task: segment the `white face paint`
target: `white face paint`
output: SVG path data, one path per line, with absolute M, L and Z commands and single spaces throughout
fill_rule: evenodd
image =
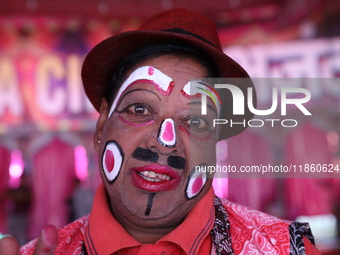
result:
M 121 169 L 122 164 L 123 160 L 123 155 L 122 151 L 116 142 L 112 141 L 111 141 L 107 143 L 102 156 L 102 164 L 104 172 L 109 182 L 113 182 L 117 177 Z
M 122 94 L 129 86 L 134 84 L 136 81 L 145 82 L 150 82 L 155 85 L 159 92 L 163 95 L 169 95 L 174 85 L 171 78 L 159 70 L 150 66 L 142 66 L 144 67 L 140 67 L 133 71 L 130 75 L 121 86 L 114 100 L 109 113 L 110 118 L 112 114 L 116 108 L 118 104 Z
M 160 144 L 166 147 L 174 147 L 176 143 L 176 136 L 175 125 L 174 121 L 170 118 L 166 118 L 161 124 L 158 136 L 158 140 Z
M 202 171 L 196 171 L 196 168 L 194 168 L 191 173 L 189 177 L 189 178 L 186 190 L 186 194 L 188 198 L 188 199 L 192 199 L 193 197 L 197 196 L 204 187 L 206 183 L 207 179 L 207 173 Z
M 174 86 L 174 81 L 173 83 L 172 78 L 165 74 L 161 71 L 151 66 L 142 66 L 133 71 L 130 75 L 121 86 L 113 102 L 109 113 L 109 117 L 111 117 L 121 99 L 122 95 L 126 89 L 136 83 L 141 83 L 145 82 L 152 83 L 162 95 L 166 96 L 170 94 Z M 220 109 L 221 101 L 218 94 L 211 87 L 206 85 L 202 82 L 189 82 L 182 88 L 183 95 L 188 97 L 193 96 L 197 94 L 203 94 L 210 97 L 214 103 L 219 113 Z M 174 147 L 176 143 L 176 131 L 174 121 L 169 118 L 163 121 L 160 127 L 158 138 L 159 143 L 167 147 Z
M 190 81 L 184 86 L 182 91 L 187 95 L 189 96 L 193 96 L 197 94 L 202 94 L 210 97 L 214 103 L 215 106 L 219 115 L 220 112 L 222 102 L 217 92 L 210 86 L 208 86 L 201 82 L 194 81 Z

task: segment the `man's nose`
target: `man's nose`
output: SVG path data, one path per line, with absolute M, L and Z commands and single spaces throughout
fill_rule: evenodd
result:
M 158 127 L 152 130 L 153 133 L 148 134 L 148 136 L 146 140 L 146 144 L 147 148 L 156 153 L 160 155 L 176 155 L 178 152 L 178 142 L 176 128 L 174 120 L 170 118 L 165 118 L 167 119 L 162 120 Z
M 158 134 L 158 141 L 162 146 L 170 148 L 175 147 L 177 141 L 175 124 L 173 120 L 170 118 L 164 119 L 160 126 Z

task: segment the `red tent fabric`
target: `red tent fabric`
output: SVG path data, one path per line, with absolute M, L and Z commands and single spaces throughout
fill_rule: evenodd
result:
M 306 216 L 313 215 L 327 214 L 332 212 L 333 190 L 333 181 L 329 178 L 308 178 L 308 173 L 304 173 L 305 178 L 289 178 L 284 180 L 285 191 L 284 191 L 286 214 L 289 219 L 294 219 L 301 214 Z M 329 150 L 325 131 L 308 122 L 306 122 L 288 136 L 285 147 L 286 164 L 300 165 L 309 164 L 330 164 L 332 159 L 331 153 Z
M 68 223 L 69 217 L 69 210 L 68 206 L 69 200 L 72 194 L 75 175 L 74 152 L 74 148 L 70 145 L 56 138 L 38 150 L 34 157 L 33 167 L 32 172 L 34 201 L 32 207 L 29 231 L 29 237 L 35 237 L 39 235 L 42 227 L 48 224 L 52 224 L 59 228 Z
M 250 178 L 249 173 L 244 173 L 241 178 L 229 178 L 228 183 L 228 200 L 262 211 L 267 211 L 267 208 L 274 199 L 276 195 L 276 184 L 277 180 L 272 178 Z M 240 135 L 227 140 L 228 144 L 228 157 L 226 162 L 232 166 L 236 166 L 236 169 L 240 169 L 241 166 L 267 165 L 274 162 L 273 152 L 269 143 L 264 138 L 257 134 L 247 131 L 246 131 Z
M 6 219 L 4 199 L 3 195 L 8 188 L 9 174 L 9 170 L 11 158 L 11 154 L 9 150 L 6 148 L 0 145 L 0 232 L 5 233 L 6 231 Z

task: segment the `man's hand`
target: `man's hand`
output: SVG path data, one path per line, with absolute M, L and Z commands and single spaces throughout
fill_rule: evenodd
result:
M 39 237 L 36 244 L 36 248 L 34 254 L 35 255 L 47 255 L 54 254 L 54 252 L 58 242 L 58 235 L 57 230 L 54 226 L 50 225 L 48 225 L 43 228 Z M 0 255 L 18 255 L 19 253 L 19 246 L 18 242 L 14 237 L 6 236 L 0 240 Z
M 19 244 L 17 240 L 14 237 L 10 236 L 6 236 L 0 239 L 0 255 L 15 255 L 19 254 Z
M 45 255 L 54 254 L 54 249 L 55 251 L 58 241 L 58 235 L 57 230 L 54 226 L 50 225 L 48 225 L 43 228 L 40 235 L 36 245 L 36 249 L 35 250 L 34 255 Z

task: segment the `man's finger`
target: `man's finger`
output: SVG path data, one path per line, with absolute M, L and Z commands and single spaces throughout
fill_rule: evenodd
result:
M 15 237 L 10 236 L 6 236 L 0 239 L 0 255 L 18 255 L 19 253 L 19 244 Z
M 36 247 L 34 254 L 35 255 L 48 255 L 53 254 L 58 242 L 58 235 L 57 230 L 54 226 L 50 225 L 46 226 L 45 226 L 41 232 L 41 233 L 37 242 Z

